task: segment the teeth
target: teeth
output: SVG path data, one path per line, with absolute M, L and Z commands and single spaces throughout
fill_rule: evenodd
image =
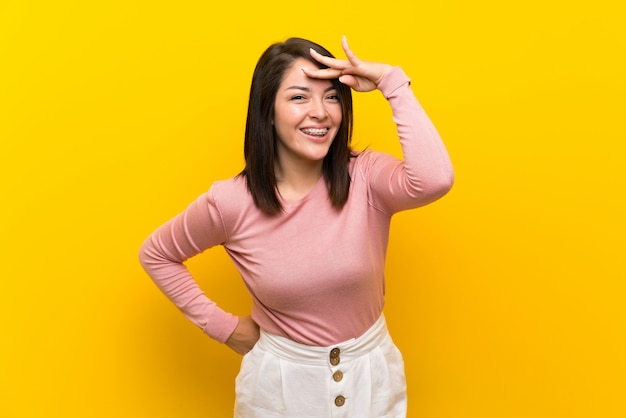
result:
M 328 131 L 330 129 L 326 128 L 310 128 L 308 129 L 302 129 L 302 132 L 308 135 L 321 136 L 325 135 Z

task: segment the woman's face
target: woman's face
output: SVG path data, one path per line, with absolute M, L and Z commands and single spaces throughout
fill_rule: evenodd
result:
M 302 70 L 303 67 L 318 70 L 314 64 L 303 58 L 297 58 L 285 74 L 276 94 L 273 124 L 278 137 L 277 149 L 279 166 L 283 167 L 287 164 L 308 164 L 315 162 L 320 164 L 326 155 L 337 133 L 342 120 L 342 109 L 335 89 L 330 81 L 310 78 L 306 76 Z

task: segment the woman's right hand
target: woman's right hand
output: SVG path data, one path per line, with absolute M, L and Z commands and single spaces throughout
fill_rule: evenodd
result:
M 239 319 L 239 323 L 231 335 L 225 343 L 229 347 L 239 354 L 243 355 L 251 350 L 258 340 L 260 335 L 259 326 L 254 322 L 250 316 L 241 316 Z

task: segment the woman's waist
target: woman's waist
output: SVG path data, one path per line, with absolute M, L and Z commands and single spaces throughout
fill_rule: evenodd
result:
M 389 336 L 384 315 L 381 314 L 377 320 L 362 335 L 334 344 L 320 346 L 300 343 L 289 338 L 271 333 L 262 329 L 258 343 L 258 348 L 269 352 L 280 358 L 299 363 L 314 365 L 326 365 L 335 366 L 340 363 L 345 363 L 369 353 L 383 343 Z

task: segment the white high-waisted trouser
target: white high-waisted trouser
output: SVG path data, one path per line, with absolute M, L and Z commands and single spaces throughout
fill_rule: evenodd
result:
M 402 356 L 389 335 L 384 317 L 381 315 L 380 319 L 360 337 L 328 347 L 308 346 L 262 331 L 258 341 L 251 351 L 243 357 L 240 372 L 236 380 L 235 418 L 324 418 L 329 417 L 364 418 L 406 418 L 406 382 Z

